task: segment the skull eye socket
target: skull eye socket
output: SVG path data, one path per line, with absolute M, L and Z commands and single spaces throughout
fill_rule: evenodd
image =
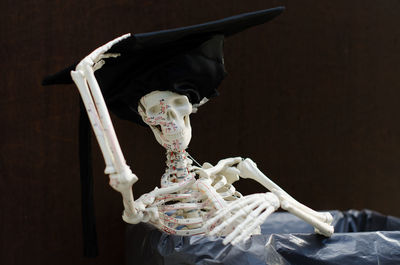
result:
M 188 100 L 186 96 L 182 96 L 180 97 L 179 97 L 175 99 L 174 98 L 173 104 L 176 106 L 182 106 L 187 104 L 188 102 Z
M 148 114 L 151 116 L 152 115 L 158 114 L 161 110 L 160 106 L 158 105 L 156 105 L 152 107 L 148 110 Z

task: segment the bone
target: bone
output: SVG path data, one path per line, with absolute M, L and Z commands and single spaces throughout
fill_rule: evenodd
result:
M 242 158 L 240 157 L 232 157 L 234 158 L 229 158 L 221 160 L 218 163 L 215 167 L 204 169 L 199 169 L 198 172 L 200 178 L 210 178 L 210 176 L 215 175 L 222 171 L 223 169 L 228 167 L 234 164 L 236 164 L 242 161 Z
M 242 197 L 240 193 L 236 192 L 236 190 L 234 186 L 232 185 L 228 185 L 224 187 L 223 191 L 221 187 L 221 189 L 218 190 L 220 196 L 225 200 L 233 200 L 235 198 L 239 198 Z M 238 196 L 236 197 L 235 197 L 235 193 Z
M 124 39 L 128 38 L 128 37 L 132 34 L 128 33 L 114 39 L 103 45 L 99 47 L 93 51 L 86 57 L 81 61 L 85 61 L 91 66 L 96 63 L 101 59 L 104 58 L 108 58 L 108 56 L 106 55 L 104 56 L 105 53 L 115 44 L 119 42 Z M 112 54 L 111 57 L 114 57 Z
M 71 76 L 78 88 L 88 114 L 89 119 L 91 123 L 104 158 L 106 166 L 105 173 L 113 173 L 110 179 L 110 185 L 115 189 L 121 193 L 124 206 L 123 219 L 128 221 L 139 222 L 144 216 L 138 213 L 134 205 L 132 186 L 138 179 L 136 175 L 134 175 L 126 164 L 106 106 L 100 88 L 94 75 L 94 71 L 92 67 L 96 59 L 106 51 L 114 44 L 122 39 L 128 37 L 128 34 L 112 41 L 97 49 L 81 61 L 77 66 L 75 71 L 71 71 Z
M 207 220 L 207 221 L 204 225 L 207 229 L 215 224 L 218 220 L 226 218 L 229 214 L 230 213 L 236 211 L 236 210 L 246 206 L 255 196 L 254 194 L 246 197 L 244 197 L 234 202 L 230 202 L 228 207 L 226 207 L 218 211 L 211 219 Z M 217 231 L 213 230 L 209 233 L 212 235 L 216 233 L 216 232 Z
M 190 194 L 168 194 L 155 198 L 158 200 L 164 200 L 162 201 L 167 202 L 171 200 L 173 200 L 188 199 L 192 198 L 192 195 Z
M 164 221 L 171 222 L 177 224 L 192 225 L 197 224 L 201 224 L 203 223 L 203 219 L 199 217 L 200 218 L 176 218 L 169 216 L 165 214 L 163 214 L 162 218 Z
M 328 237 L 332 235 L 333 231 L 333 227 L 329 225 L 332 221 L 332 216 L 328 213 L 321 213 L 317 212 L 306 206 L 302 204 L 297 201 L 267 177 L 258 169 L 256 165 L 251 159 L 246 159 L 240 163 L 239 163 L 238 167 L 241 172 L 241 177 L 246 178 L 250 178 L 258 182 L 271 191 L 278 195 L 279 199 L 281 200 L 281 204 L 282 208 L 294 214 L 315 227 L 317 232 Z
M 104 133 L 104 129 L 101 123 L 99 116 L 96 109 L 84 76 L 82 71 L 71 71 L 71 76 L 77 86 L 84 104 L 95 135 L 98 142 L 105 161 L 106 166 L 106 170 L 113 174 L 115 170 L 112 164 L 113 159 L 112 154 L 106 141 Z
M 212 185 L 216 191 L 217 190 L 218 190 L 224 187 L 227 183 L 227 181 L 225 177 L 221 175 L 218 175 L 215 179 Z
M 270 205 L 265 210 L 257 219 L 257 220 L 249 224 L 250 225 L 243 230 L 241 235 L 237 237 L 232 241 L 231 242 L 232 244 L 236 244 L 242 241 L 244 241 L 251 236 L 253 230 L 254 230 L 266 220 L 266 218 L 276 210 L 275 207 L 274 207 Z M 225 241 L 224 239 L 223 243 L 226 244 L 230 242 L 227 240 Z
M 267 208 L 271 206 L 269 202 L 266 202 L 261 199 L 263 198 L 257 198 L 259 199 L 255 202 L 257 203 L 257 207 L 254 211 L 253 208 L 248 207 L 250 208 L 249 209 L 245 210 L 250 212 L 247 216 L 245 220 L 240 223 L 225 239 L 222 243 L 226 244 L 230 242 L 241 235 L 245 236 L 244 237 L 248 235 L 245 231 L 245 227 L 252 223 L 257 223 L 257 219 L 258 220 L 262 221 L 259 223 L 261 223 L 266 219 L 259 215 Z
M 194 174 L 190 174 L 181 181 L 183 182 L 177 182 L 179 183 L 172 184 L 163 188 L 158 189 L 153 192 L 155 192 L 155 196 L 160 196 L 169 194 L 181 191 L 182 190 L 189 187 L 194 184 L 196 180 L 195 179 Z
M 328 213 L 321 213 L 317 212 L 306 206 L 302 204 L 297 201 L 276 184 L 266 176 L 258 169 L 256 165 L 251 159 L 248 158 L 239 163 L 238 168 L 240 171 L 240 176 L 243 178 L 249 178 L 255 180 L 269 190 L 277 194 L 280 198 L 291 202 L 292 207 L 296 207 L 322 221 L 328 223 L 332 222 L 332 216 Z
M 192 105 L 186 96 L 169 91 L 154 91 L 140 98 L 140 103 L 138 109 L 139 114 L 141 115 L 144 122 L 149 125 L 152 130 L 157 141 L 169 151 L 178 152 L 184 151 L 187 147 L 191 138 L 191 128 L 189 120 L 189 115 L 192 111 Z
M 103 126 L 105 135 L 109 146 L 113 155 L 115 167 L 117 172 L 121 173 L 125 171 L 127 166 L 114 129 L 110 116 L 103 97 L 100 88 L 94 75 L 93 69 L 88 65 L 83 65 L 83 70 L 87 79 L 92 96 L 93 96 L 94 102 L 98 111 L 100 120 Z
M 210 184 L 211 181 L 206 179 L 200 179 L 196 181 L 196 188 L 201 192 L 205 194 L 217 210 L 222 209 L 227 207 L 227 203 Z
M 157 224 L 157 227 L 161 230 L 169 234 L 177 235 L 180 236 L 184 236 L 199 235 L 204 234 L 204 229 L 203 227 L 194 229 L 183 230 L 179 230 L 172 228 L 162 223 L 161 224 Z
M 315 227 L 315 231 L 319 234 L 329 237 L 333 234 L 334 230 L 333 226 L 329 225 L 329 224 L 324 222 L 312 215 L 300 209 L 295 206 L 291 205 L 291 202 L 287 201 L 282 203 L 283 206 L 284 204 L 284 209 L 285 209 L 291 213 L 302 219 L 308 223 Z
M 292 208 L 296 208 L 300 210 L 306 214 L 311 216 L 325 223 L 330 224 L 332 224 L 331 223 L 333 219 L 332 215 L 328 212 L 317 212 L 310 208 L 305 205 L 302 204 L 297 201 L 290 196 L 286 195 L 288 194 L 281 191 L 275 190 L 272 191 L 279 197 L 281 201 L 282 201 L 286 203 L 282 203 L 282 208 L 286 210 L 287 210 L 285 206 L 286 205 L 291 205 Z
M 239 209 L 234 215 L 225 220 L 219 225 L 213 229 L 210 233 L 210 235 L 216 235 L 228 227 L 233 223 L 236 222 L 246 216 L 251 215 L 253 209 L 259 206 L 261 202 L 256 198 L 256 200 L 248 200 L 251 202 L 247 202 L 241 207 Z M 235 210 L 239 207 L 232 207 L 230 211 Z M 219 215 L 219 219 L 225 217 L 225 215 L 223 216 Z M 247 204 L 250 203 L 250 205 L 244 205 Z

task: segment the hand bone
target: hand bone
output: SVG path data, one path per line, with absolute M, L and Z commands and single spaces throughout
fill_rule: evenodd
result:
M 99 47 L 88 55 L 84 59 L 80 61 L 76 68 L 77 71 L 82 70 L 84 70 L 87 65 L 94 68 L 92 69 L 95 71 L 101 68 L 104 64 L 104 60 L 101 59 L 103 59 L 113 57 L 117 57 L 121 54 L 113 53 L 106 53 L 113 45 L 124 39 L 128 38 L 131 34 L 125 34 Z
M 232 166 L 242 161 L 242 157 L 235 157 L 233 158 L 229 158 L 223 159 L 218 162 L 216 166 L 212 167 L 208 167 L 211 165 L 209 163 L 205 163 L 203 167 L 201 168 L 197 168 L 196 173 L 198 173 L 201 179 L 202 178 L 209 178 L 214 175 L 221 174 L 225 175 L 224 174 L 224 173 L 228 175 L 228 179 L 229 177 L 233 183 L 235 178 L 239 179 L 235 176 L 239 174 L 239 171 L 235 170 Z
M 235 167 L 227 167 L 219 173 L 219 174 L 223 175 L 226 179 L 228 184 L 231 184 L 239 180 L 239 178 L 240 170 Z
M 157 206 L 153 205 L 155 198 L 154 191 L 144 194 L 136 200 L 131 203 L 129 207 L 134 208 L 130 212 L 125 211 L 122 217 L 125 222 L 132 224 L 136 224 L 140 222 L 147 222 L 149 221 L 156 222 L 159 218 Z
M 215 216 L 205 223 L 205 227 L 208 231 L 208 235 L 214 235 L 225 234 L 229 231 L 222 244 L 226 244 L 230 243 L 235 244 L 250 237 L 273 211 L 274 212 L 279 207 L 279 199 L 272 193 L 266 193 L 264 194 L 254 194 L 245 196 L 231 204 L 227 207 L 216 212 Z M 232 228 L 232 232 L 228 230 Z
M 141 202 L 136 202 L 136 201 L 133 203 L 135 211 L 135 214 L 129 215 L 128 215 L 125 210 L 122 218 L 126 223 L 135 224 L 142 222 L 148 222 L 150 221 L 154 223 L 158 222 L 159 218 L 158 209 L 157 207 L 153 207 L 151 206 L 146 208 Z

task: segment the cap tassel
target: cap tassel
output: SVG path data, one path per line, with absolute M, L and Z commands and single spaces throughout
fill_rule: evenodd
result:
M 97 236 L 94 210 L 93 187 L 92 157 L 91 150 L 91 126 L 84 106 L 82 100 L 80 101 L 79 137 L 79 150 L 80 168 L 81 190 L 81 204 L 82 226 L 84 253 L 85 257 L 93 258 L 98 256 L 98 251 Z

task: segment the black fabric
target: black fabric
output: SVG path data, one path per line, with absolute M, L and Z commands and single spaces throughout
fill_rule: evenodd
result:
M 79 137 L 79 152 L 80 166 L 81 188 L 81 205 L 82 225 L 84 256 L 89 257 L 96 257 L 98 253 L 97 237 L 95 219 L 93 193 L 93 178 L 92 167 L 91 144 L 91 126 L 84 106 L 82 101 L 80 101 Z
M 42 81 L 42 85 L 44 86 L 58 84 L 70 84 L 73 82 L 70 73 L 71 71 L 75 70 L 76 66 L 79 63 L 77 62 L 53 75 L 46 76 Z
M 204 98 L 210 98 L 218 94 L 217 88 L 226 75 L 224 64 L 223 51 L 224 37 L 228 37 L 246 29 L 270 21 L 284 10 L 283 6 L 271 9 L 256 11 L 198 25 L 147 33 L 135 34 L 113 45 L 108 52 L 121 54 L 116 58 L 106 58 L 104 66 L 95 72 L 95 74 L 105 99 L 108 108 L 120 118 L 141 124 L 143 123 L 137 112 L 137 102 L 143 96 L 155 90 L 167 90 L 186 95 L 192 104 L 198 103 Z M 44 85 L 73 83 L 69 72 L 76 68 L 75 64 L 54 75 L 46 77 L 43 81 Z

